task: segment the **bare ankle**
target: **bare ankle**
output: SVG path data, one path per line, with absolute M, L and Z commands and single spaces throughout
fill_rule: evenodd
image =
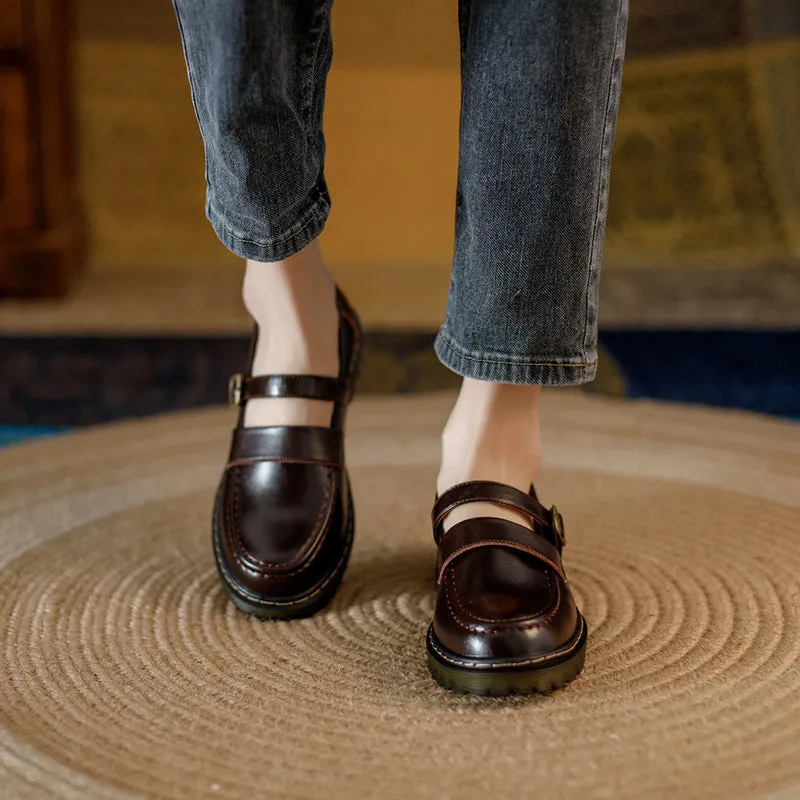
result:
M 539 423 L 539 403 L 540 387 L 493 384 L 465 379 L 460 394 L 442 435 L 442 461 L 437 483 L 439 493 L 458 483 L 474 480 L 487 480 L 501 482 L 527 492 L 539 469 L 541 462 L 541 441 Z M 462 507 L 459 514 L 453 513 L 450 525 L 464 518 L 490 512 L 492 516 L 502 516 L 528 525 L 527 520 L 516 512 L 474 504 Z
M 541 442 L 539 420 L 540 387 L 488 383 L 465 379 L 461 391 L 442 435 L 444 471 L 450 473 L 468 473 L 472 470 L 498 469 L 508 474 L 528 473 L 533 477 L 538 470 L 541 459 Z
M 339 318 L 336 301 L 336 287 L 317 244 L 313 243 L 301 252 L 283 261 L 270 263 L 248 261 L 243 286 L 243 301 L 258 326 L 259 335 L 252 366 L 252 374 L 310 374 L 336 377 L 339 371 L 338 334 Z M 331 404 L 317 401 L 283 399 L 277 400 L 264 399 L 251 401 L 246 410 L 245 425 L 292 424 L 328 425 L 330 421 Z
M 251 316 L 261 325 L 268 326 L 273 319 L 309 329 L 316 322 L 331 322 L 336 319 L 336 287 L 318 245 L 314 242 L 303 250 L 287 259 L 271 263 L 247 261 L 243 287 L 243 300 Z

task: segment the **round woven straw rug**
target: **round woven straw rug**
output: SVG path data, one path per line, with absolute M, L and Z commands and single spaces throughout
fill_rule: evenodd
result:
M 569 393 L 549 395 L 546 404 L 546 465 L 538 488 L 544 502 L 558 502 L 567 523 L 566 565 L 591 629 L 586 670 L 574 684 L 550 696 L 499 700 L 452 695 L 437 687 L 426 672 L 424 637 L 432 612 L 434 551 L 429 525 L 440 430 L 451 396 L 359 400 L 352 411 L 348 448 L 357 504 L 357 540 L 348 575 L 333 605 L 315 618 L 287 623 L 260 622 L 235 610 L 218 583 L 210 548 L 209 515 L 232 419 L 226 409 L 197 412 L 109 427 L 8 449 L 0 453 L 0 796 L 4 798 L 482 798 L 800 797 L 800 431 L 795 425 L 736 413 L 598 399 Z

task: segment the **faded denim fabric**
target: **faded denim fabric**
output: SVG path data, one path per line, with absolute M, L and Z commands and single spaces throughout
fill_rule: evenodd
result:
M 441 362 L 460 375 L 497 382 L 569 386 L 591 380 L 596 371 L 598 284 L 607 206 L 610 160 L 618 107 L 627 18 L 628 0 L 460 0 L 458 11 L 461 39 L 462 99 L 454 261 L 446 318 L 434 345 Z M 206 148 L 207 214 L 222 242 L 238 256 L 263 261 L 280 260 L 297 252 L 321 234 L 331 206 L 324 175 L 325 147 L 322 124 L 326 80 L 332 57 L 331 0 L 174 0 L 184 45 L 194 104 Z

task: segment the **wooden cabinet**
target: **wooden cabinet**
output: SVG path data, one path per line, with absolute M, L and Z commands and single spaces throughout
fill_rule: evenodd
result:
M 72 26 L 71 4 L 66 0 L 0 0 L 0 295 L 54 296 L 64 294 L 81 266 L 84 247 L 84 220 L 78 196 L 75 163 L 71 46 Z
M 19 51 L 22 44 L 22 19 L 21 4 L 22 0 L 4 0 L 0 6 L 0 48 Z

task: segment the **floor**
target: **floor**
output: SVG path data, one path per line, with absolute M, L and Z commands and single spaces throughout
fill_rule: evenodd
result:
M 800 538 L 800 429 L 778 420 L 739 413 L 556 393 L 544 398 L 548 464 L 536 486 L 544 503 L 557 503 L 567 523 L 567 571 L 590 634 L 585 670 L 569 688 L 545 697 L 476 698 L 444 693 L 427 670 L 425 640 L 435 602 L 435 549 L 429 521 L 441 425 L 454 398 L 444 395 L 358 399 L 348 420 L 348 462 L 357 511 L 356 543 L 343 585 L 329 608 L 312 618 L 270 625 L 241 614 L 229 600 L 216 572 L 208 525 L 232 416 L 223 408 L 108 426 L 0 452 L 0 675 L 0 793 L 4 798 L 241 800 L 267 796 L 314 799 L 458 800 L 701 798 L 705 800 L 785 800 L 800 797 Z

